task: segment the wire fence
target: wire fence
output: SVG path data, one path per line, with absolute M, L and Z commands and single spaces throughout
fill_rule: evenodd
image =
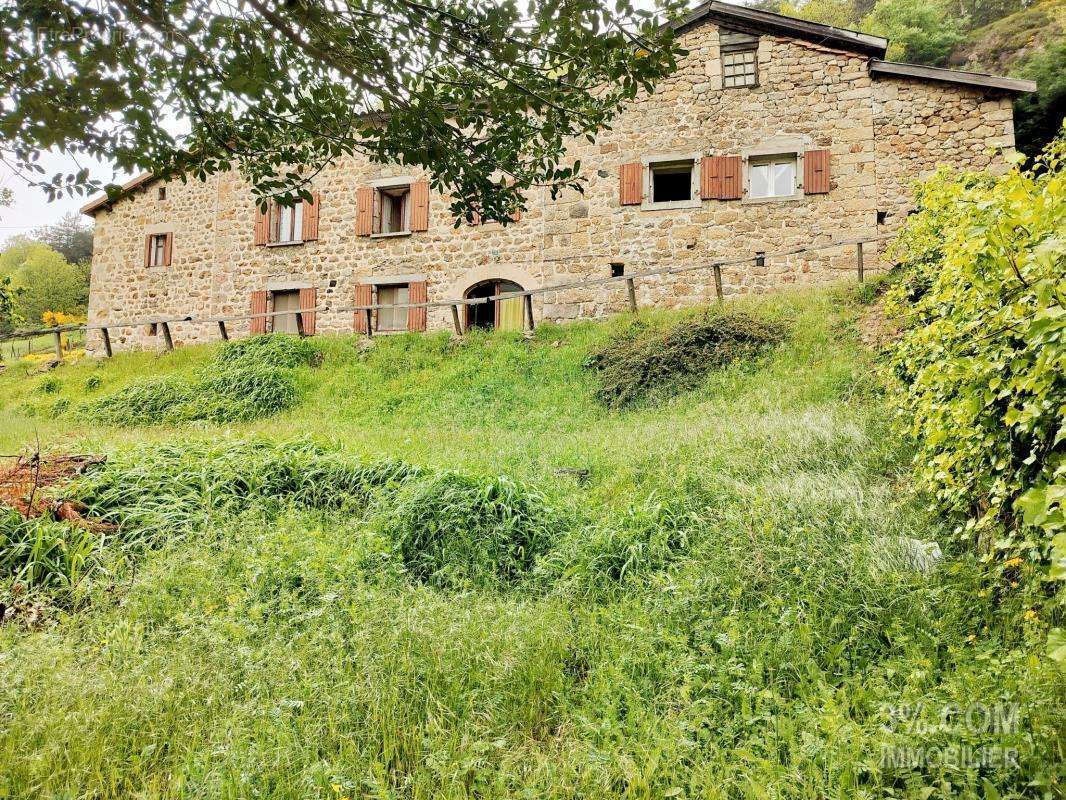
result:
M 851 247 L 855 247 L 855 265 L 858 282 L 864 281 L 864 246 L 894 238 L 894 233 L 877 236 L 839 241 L 823 245 L 812 245 L 783 251 L 769 252 L 693 265 L 664 268 L 632 273 L 590 278 L 517 291 L 511 291 L 475 298 L 453 298 L 411 303 L 348 305 L 319 305 L 312 308 L 219 316 L 200 317 L 192 315 L 142 318 L 133 320 L 108 321 L 92 324 L 71 324 L 33 330 L 16 331 L 0 337 L 0 344 L 19 339 L 33 340 L 42 337 L 51 337 L 55 358 L 62 361 L 64 354 L 63 336 L 80 333 L 84 336 L 90 331 L 101 331 L 105 356 L 112 356 L 111 330 L 151 325 L 162 334 L 165 350 L 173 350 L 174 343 L 170 325 L 178 323 L 189 323 L 217 326 L 221 339 L 229 339 L 228 322 L 295 316 L 298 334 L 304 335 L 306 315 L 328 312 L 339 313 L 365 314 L 365 335 L 373 337 L 372 315 L 375 310 L 450 308 L 456 335 L 463 335 L 464 329 L 460 314 L 460 308 L 519 298 L 524 300 L 524 325 L 531 330 L 534 326 L 532 296 L 625 282 L 629 311 L 637 312 L 636 284 L 642 280 L 706 270 L 713 271 L 716 296 L 720 303 L 724 299 L 722 268 L 752 264 L 763 267 L 772 260 Z

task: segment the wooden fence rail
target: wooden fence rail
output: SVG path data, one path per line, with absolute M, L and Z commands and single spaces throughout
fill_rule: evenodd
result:
M 523 298 L 523 324 L 530 331 L 534 326 L 532 296 L 625 282 L 629 311 L 637 313 L 636 283 L 640 280 L 712 269 L 717 302 L 723 302 L 722 268 L 754 263 L 763 266 L 769 260 L 854 246 L 858 282 L 864 281 L 864 245 L 894 238 L 894 233 L 860 239 L 853 239 L 771 253 L 760 252 L 755 255 L 720 260 L 702 264 L 658 269 L 629 274 L 622 273 L 518 291 L 506 292 L 478 298 L 459 298 L 413 303 L 352 305 L 348 306 L 317 306 L 313 308 L 211 317 L 182 316 L 76 325 L 70 324 L 32 330 L 17 331 L 0 337 L 0 342 L 49 335 L 54 336 L 57 359 L 63 359 L 62 334 L 75 331 L 101 331 L 106 356 L 113 356 L 110 330 L 148 325 L 162 333 L 165 349 L 170 352 L 174 347 L 171 325 L 177 323 L 215 324 L 223 341 L 230 338 L 226 323 L 296 314 L 298 333 L 304 334 L 304 315 L 330 311 L 337 313 L 364 313 L 366 317 L 366 336 L 372 337 L 372 312 L 379 309 L 422 308 L 450 308 L 455 332 L 461 336 L 463 331 L 459 309 L 464 306 L 474 306 L 502 300 Z

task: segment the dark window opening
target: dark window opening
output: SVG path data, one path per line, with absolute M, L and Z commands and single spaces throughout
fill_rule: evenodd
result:
M 511 330 L 521 330 L 524 308 L 522 296 L 466 306 L 466 328 L 473 328 Z M 490 280 L 475 285 L 466 291 L 465 298 L 470 299 L 484 298 L 504 293 L 523 291 L 519 284 L 505 280 Z
M 611 277 L 620 277 L 624 275 L 624 264 L 619 262 L 612 262 L 610 265 Z
M 652 202 L 657 203 L 677 201 L 687 201 L 692 199 L 692 175 L 693 165 L 691 161 L 680 164 L 656 164 L 651 166 L 652 194 Z
M 166 187 L 159 187 L 158 192 L 158 200 L 166 200 Z
M 409 208 L 410 186 L 405 186 L 379 189 L 377 195 L 377 204 L 375 224 L 375 233 L 401 233 L 409 230 Z
M 887 219 L 888 213 L 887 211 L 877 211 L 877 215 L 876 219 L 878 225 L 882 225 L 886 223 Z
M 758 266 L 765 266 L 765 252 L 758 251 L 756 252 L 755 265 Z

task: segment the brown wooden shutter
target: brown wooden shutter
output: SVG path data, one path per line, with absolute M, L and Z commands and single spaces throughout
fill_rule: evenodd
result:
M 314 286 L 307 288 L 301 288 L 299 291 L 299 304 L 301 311 L 309 310 L 315 308 L 317 304 L 317 290 Z M 303 333 L 306 335 L 314 335 L 316 332 L 316 312 L 312 311 L 302 314 Z
M 373 284 L 360 284 L 355 287 L 354 300 L 354 306 L 367 306 L 372 305 L 373 291 Z M 367 333 L 367 319 L 365 310 L 361 309 L 357 309 L 354 313 L 354 330 L 358 333 Z
M 268 243 L 269 219 L 269 207 L 265 210 L 260 210 L 257 205 L 256 212 L 254 230 L 254 246 L 263 246 Z
M 720 192 L 720 178 L 718 157 L 710 156 L 706 156 L 701 159 L 700 190 L 701 199 L 705 200 L 710 199 L 718 199 Z
M 422 307 L 420 308 L 408 308 L 407 327 L 409 331 L 425 331 L 427 327 L 427 308 Z M 427 283 L 423 281 L 409 283 L 409 303 L 422 303 L 427 302 L 428 297 L 427 288 Z
M 144 266 L 147 267 L 151 266 L 152 240 L 153 236 L 149 235 L 145 237 L 144 260 Z
M 303 241 L 316 241 L 318 238 L 319 224 L 320 192 L 312 192 L 312 201 L 303 201 L 302 230 L 301 236 Z
M 829 151 L 828 149 L 806 151 L 804 155 L 804 171 L 803 184 L 804 194 L 815 194 L 828 193 L 830 188 Z
M 410 191 L 411 206 L 410 227 L 411 232 L 427 231 L 429 226 L 429 185 L 427 181 L 420 181 L 412 184 Z
M 621 205 L 639 205 L 642 201 L 643 188 L 642 183 L 642 166 L 640 162 L 633 162 L 621 165 L 620 172 L 620 191 L 619 200 Z
M 164 245 L 163 266 L 171 266 L 172 260 L 173 238 L 173 232 L 165 234 Z
M 371 187 L 360 187 L 357 192 L 357 210 L 356 233 L 360 236 L 369 236 L 374 232 L 373 221 L 373 211 L 375 190 Z
M 725 200 L 740 199 L 743 193 L 742 170 L 742 160 L 740 156 L 719 156 L 719 162 L 720 186 L 719 199 Z
M 267 314 L 268 306 L 269 292 L 265 291 L 253 291 L 251 294 L 251 314 Z M 250 321 L 250 332 L 252 335 L 263 334 L 267 332 L 268 317 L 263 316 L 253 317 Z

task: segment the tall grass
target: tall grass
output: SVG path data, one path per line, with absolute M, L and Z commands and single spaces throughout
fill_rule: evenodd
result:
M 658 405 L 608 411 L 596 398 L 597 378 L 583 366 L 590 353 L 632 330 L 633 320 L 539 328 L 533 341 L 502 333 L 451 344 L 445 336 L 389 338 L 365 352 L 347 338 L 321 339 L 324 367 L 303 377 L 307 403 L 255 423 L 136 431 L 91 427 L 77 442 L 111 451 L 108 468 L 80 483 L 78 492 L 138 550 L 89 588 L 89 607 L 47 630 L 0 627 L 0 794 L 15 797 L 769 798 L 1050 797 L 1062 794 L 1064 677 L 1041 654 L 1054 609 L 1028 616 L 1023 594 L 951 547 L 931 572 L 915 570 L 903 540 L 943 540 L 940 524 L 906 488 L 907 454 L 890 438 L 875 368 L 854 341 L 852 301 L 807 293 L 747 305 L 757 318 L 790 318 L 790 336 L 753 364 L 726 366 Z M 20 405 L 78 398 L 89 374 L 102 376 L 101 394 L 134 380 L 133 358 L 56 374 L 61 386 L 45 398 L 0 375 L 0 394 Z M 882 754 L 898 747 L 1012 747 L 1018 766 L 922 761 L 894 767 Z M 942 721 L 944 708 L 1019 703 L 1017 729 L 998 734 Z M 663 314 L 644 323 L 665 330 L 687 314 Z M 900 724 L 890 705 L 914 708 L 913 724 Z

